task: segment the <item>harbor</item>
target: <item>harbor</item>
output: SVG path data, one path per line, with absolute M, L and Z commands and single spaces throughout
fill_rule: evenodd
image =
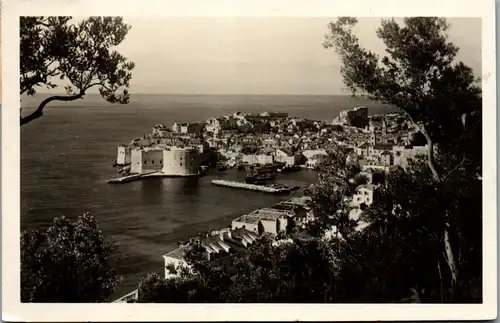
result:
M 277 184 L 266 184 L 262 185 L 245 183 L 246 182 L 233 181 L 216 179 L 211 182 L 214 185 L 247 190 L 274 194 L 287 193 L 296 190 L 300 188 L 300 186 L 294 186 L 290 187 L 285 185 Z

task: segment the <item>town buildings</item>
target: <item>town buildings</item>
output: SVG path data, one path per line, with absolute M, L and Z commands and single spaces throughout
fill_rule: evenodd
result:
M 286 114 L 268 113 L 253 115 L 237 112 L 229 116 L 208 119 L 204 122 L 174 123 L 170 130 L 162 125 L 155 126 L 151 135 L 135 139 L 130 145 L 119 145 L 116 163 L 122 165 L 130 164 L 132 173 L 159 171 L 176 176 L 186 176 L 197 175 L 201 157 L 215 151 L 220 160 L 241 161 L 251 164 L 270 164 L 281 162 L 290 165 L 302 164 L 310 168 L 316 168 L 322 158 L 328 155 L 326 149 L 349 149 L 351 161 L 359 162 L 362 170 L 360 174 L 368 177 L 368 183 L 358 186 L 349 201 L 351 208 L 349 217 L 359 223 L 357 230 L 362 230 L 367 225 L 362 219 L 363 211 L 378 200 L 380 187 L 374 180 L 377 170 L 386 172 L 393 166 L 406 167 L 410 159 L 427 153 L 427 146 L 407 146 L 402 139 L 407 135 L 407 123 L 397 115 L 370 120 L 366 106 L 340 113 L 343 126 L 327 125 L 320 122 L 290 117 Z M 303 226 L 314 219 L 306 198 L 294 198 L 238 217 L 231 222 L 231 227 L 197 238 L 197 243 L 203 247 L 202 257 L 205 261 L 222 266 L 230 266 L 232 257 L 246 251 L 249 247 L 258 243 L 263 235 L 275 236 L 288 232 L 295 226 Z M 176 277 L 182 269 L 190 270 L 186 255 L 192 245 L 188 244 L 163 255 L 165 278 Z M 331 228 L 329 235 L 339 237 L 336 228 Z M 128 296 L 132 298 L 137 296 L 132 293 Z

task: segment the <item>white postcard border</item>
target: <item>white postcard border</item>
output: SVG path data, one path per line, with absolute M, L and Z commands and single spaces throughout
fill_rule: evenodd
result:
M 380 0 L 319 1 L 233 0 L 179 0 L 175 1 L 143 0 L 120 1 L 116 0 L 84 0 L 22 1 L 8 0 L 2 3 L 3 104 L 2 115 L 2 273 L 2 318 L 6 321 L 176 321 L 198 320 L 203 321 L 239 320 L 246 321 L 269 320 L 341 320 L 345 321 L 364 320 L 473 320 L 496 318 L 497 305 L 496 172 L 496 103 L 495 10 L 494 1 L 439 0 L 400 1 Z M 333 304 L 324 305 L 270 304 L 215 304 L 211 305 L 189 304 L 20 304 L 20 193 L 20 165 L 19 88 L 19 17 L 24 15 L 110 15 L 151 17 L 188 16 L 324 16 L 394 17 L 410 16 L 482 17 L 482 44 L 483 112 L 483 189 L 483 288 L 483 304 L 474 305 L 422 304 L 399 305 Z

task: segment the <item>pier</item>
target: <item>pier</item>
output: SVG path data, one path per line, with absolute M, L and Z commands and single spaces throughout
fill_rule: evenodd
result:
M 215 185 L 248 190 L 275 194 L 284 193 L 288 193 L 294 190 L 299 189 L 299 186 L 289 187 L 282 185 L 270 184 L 272 185 L 262 185 L 250 184 L 242 182 L 222 180 L 212 180 L 211 183 Z
M 126 183 L 146 178 L 161 177 L 184 177 L 199 176 L 199 174 L 187 175 L 181 175 L 169 174 L 161 172 L 147 172 L 149 173 L 134 174 L 116 178 L 108 180 L 109 185 L 110 184 L 119 184 Z

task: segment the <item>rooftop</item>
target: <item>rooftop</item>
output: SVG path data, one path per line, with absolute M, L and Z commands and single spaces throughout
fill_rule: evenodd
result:
M 362 184 L 364 185 L 360 185 L 356 188 L 357 190 L 362 189 L 367 189 L 372 191 L 376 189 L 377 187 L 376 185 L 372 184 Z
M 272 221 L 283 217 L 295 215 L 291 211 L 271 209 L 272 208 L 265 208 L 263 209 L 256 210 L 247 215 L 243 215 L 233 221 L 252 224 L 256 224 L 259 220 L 268 221 Z
M 168 257 L 180 260 L 184 260 L 184 258 L 186 254 L 190 247 L 191 246 L 185 245 L 187 246 L 182 246 L 164 255 L 164 257 Z
M 296 204 L 303 205 L 307 205 L 308 202 L 312 200 L 311 197 L 305 196 L 301 196 L 303 197 L 293 197 L 285 202 Z
M 392 144 L 388 144 L 378 143 L 374 145 L 374 149 L 381 150 L 392 150 L 394 145 Z

